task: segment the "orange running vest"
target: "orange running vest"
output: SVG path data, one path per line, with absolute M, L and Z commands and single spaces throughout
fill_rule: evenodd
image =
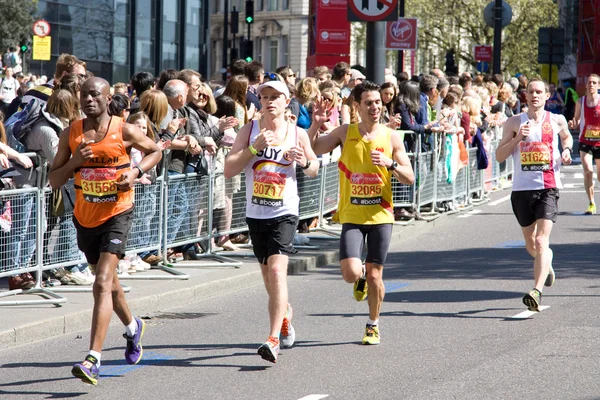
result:
M 357 124 L 352 124 L 348 126 L 346 138 L 338 164 L 340 185 L 340 199 L 338 209 L 338 216 L 340 223 L 350 223 L 362 225 L 368 225 L 390 223 L 394 223 L 392 188 L 391 182 L 392 172 L 385 167 L 373 165 L 370 153 L 371 150 L 377 150 L 392 159 L 391 134 L 391 129 L 379 124 L 379 134 L 373 140 L 366 140 L 361 136 Z
M 100 226 L 111 218 L 133 208 L 134 191 L 130 190 L 125 192 L 117 190 L 116 183 L 123 173 L 130 170 L 130 159 L 122 137 L 122 128 L 123 122 L 122 118 L 112 116 L 106 134 L 102 140 L 96 143 L 90 144 L 93 152 L 94 158 L 86 161 L 81 167 L 75 170 L 75 180 L 76 198 L 74 210 L 74 215 L 80 225 L 89 228 Z M 77 120 L 70 127 L 69 146 L 73 155 L 76 151 L 83 138 L 83 120 Z

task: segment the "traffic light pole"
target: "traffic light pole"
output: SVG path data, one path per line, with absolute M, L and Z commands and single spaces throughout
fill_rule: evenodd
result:
M 404 71 L 404 51 L 400 49 L 397 53 L 397 74 Z M 405 0 L 399 0 L 399 16 L 400 18 L 404 18 L 405 14 Z
M 229 5 L 229 0 L 224 0 L 224 15 L 223 38 L 223 48 L 222 63 L 223 67 L 222 80 L 225 82 L 227 79 L 227 68 L 228 64 L 227 59 L 228 35 L 229 31 L 228 23 Z
M 502 0 L 495 0 L 495 7 L 494 30 L 493 60 L 493 70 L 494 74 L 501 74 L 501 44 L 502 30 L 503 4 Z

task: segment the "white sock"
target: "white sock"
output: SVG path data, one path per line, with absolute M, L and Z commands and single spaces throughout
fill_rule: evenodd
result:
M 96 358 L 97 360 L 97 366 L 100 366 L 101 357 L 101 353 L 100 352 L 92 351 L 94 350 L 89 350 L 88 354 Z
M 378 319 L 374 320 L 369 319 L 367 323 L 369 325 L 377 326 L 378 324 Z
M 132 337 L 136 334 L 138 327 L 137 320 L 136 322 L 135 317 L 130 324 L 125 326 L 127 336 Z

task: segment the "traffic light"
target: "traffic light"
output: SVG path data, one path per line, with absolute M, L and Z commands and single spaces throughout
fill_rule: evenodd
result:
M 231 33 L 236 35 L 239 31 L 239 12 L 235 9 L 237 8 L 233 7 L 233 11 L 231 13 Z
M 254 21 L 254 1 L 252 0 L 246 0 L 246 16 L 245 20 L 247 24 L 252 24 Z
M 246 40 L 243 42 L 242 49 L 242 58 L 247 62 L 251 62 L 253 59 L 253 41 L 251 40 Z
M 30 46 L 27 44 L 22 44 L 20 47 L 21 54 L 22 53 L 28 53 L 30 49 Z

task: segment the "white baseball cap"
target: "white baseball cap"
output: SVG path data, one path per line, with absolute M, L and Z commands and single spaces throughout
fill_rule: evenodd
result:
M 281 93 L 288 99 L 290 98 L 290 93 L 288 88 L 286 84 L 278 80 L 273 80 L 275 81 L 271 81 L 264 83 L 257 88 L 257 93 L 260 95 L 263 89 L 267 87 L 268 87 L 272 88 Z
M 365 80 L 366 78 L 366 77 L 363 73 L 358 70 L 354 69 L 351 69 L 351 80 L 360 79 Z

